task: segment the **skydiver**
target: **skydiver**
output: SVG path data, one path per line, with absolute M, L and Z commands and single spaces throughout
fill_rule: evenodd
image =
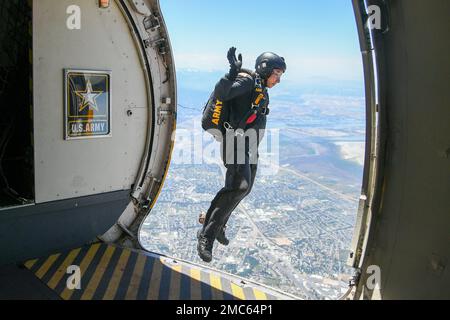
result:
M 266 126 L 266 118 L 268 114 L 269 96 L 267 90 L 277 85 L 286 69 L 286 64 L 283 58 L 271 52 L 265 52 L 257 58 L 254 72 L 242 68 L 242 54 L 236 59 L 236 48 L 232 47 L 228 52 L 227 57 L 230 64 L 230 71 L 215 86 L 214 95 L 217 99 L 224 102 L 230 110 L 230 123 L 240 124 L 233 130 L 228 130 L 221 141 L 221 153 L 223 162 L 226 169 L 225 186 L 220 190 L 212 201 L 210 207 L 203 218 L 203 227 L 197 233 L 198 242 L 197 246 L 198 254 L 203 261 L 208 262 L 212 261 L 212 254 L 213 244 L 215 240 L 225 246 L 230 243 L 225 234 L 226 225 L 234 209 L 250 192 L 253 186 L 257 170 L 258 155 L 258 146 L 263 137 Z M 255 106 L 255 91 L 263 93 L 263 102 L 259 105 L 258 112 L 252 112 Z M 245 137 L 250 130 L 256 133 L 256 142 L 245 142 Z M 241 158 L 245 161 L 235 161 Z M 242 129 L 239 135 L 238 129 Z M 240 143 L 244 137 L 244 142 Z

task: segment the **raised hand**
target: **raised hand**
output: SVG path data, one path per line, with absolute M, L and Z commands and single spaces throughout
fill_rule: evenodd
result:
M 236 49 L 235 47 L 231 47 L 228 52 L 227 55 L 228 60 L 230 64 L 229 80 L 235 80 L 242 67 L 242 54 L 239 54 L 238 58 L 236 58 Z

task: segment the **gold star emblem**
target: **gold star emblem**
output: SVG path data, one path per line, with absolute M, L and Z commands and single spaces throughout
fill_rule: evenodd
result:
M 79 106 L 79 112 L 81 112 L 87 107 L 88 107 L 92 110 L 93 109 L 99 112 L 96 100 L 96 98 L 102 94 L 104 92 L 100 91 L 93 91 L 91 82 L 88 79 L 86 86 L 86 90 L 82 91 L 75 91 L 76 95 L 82 99 L 82 101 L 80 105 Z

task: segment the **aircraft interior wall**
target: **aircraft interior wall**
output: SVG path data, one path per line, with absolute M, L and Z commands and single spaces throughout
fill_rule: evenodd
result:
M 450 147 L 450 92 L 448 88 L 450 78 L 449 41 L 448 41 L 450 2 L 446 0 L 427 2 L 419 0 L 388 1 L 391 18 L 390 31 L 380 37 L 381 77 L 381 90 L 384 94 L 379 109 L 387 115 L 385 124 L 387 139 L 383 185 L 379 208 L 375 214 L 362 275 L 359 285 L 361 296 L 368 299 L 448 299 L 450 295 L 450 239 L 449 235 Z M 380 268 L 380 284 L 373 290 L 366 285 L 371 279 L 371 274 L 364 271 L 375 266 Z
M 32 120 L 30 80 L 31 71 L 30 56 L 31 37 L 29 31 L 31 16 L 31 9 L 26 0 L 16 0 L 12 1 L 1 1 L 0 6 L 0 207 L 20 205 L 33 199 L 33 163 Z

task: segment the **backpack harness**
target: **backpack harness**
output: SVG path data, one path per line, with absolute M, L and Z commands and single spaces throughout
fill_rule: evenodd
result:
M 210 129 L 219 129 L 222 134 L 225 135 L 234 130 L 234 136 L 244 136 L 244 131 L 247 126 L 255 121 L 259 114 L 268 115 L 269 111 L 268 107 L 262 107 L 263 103 L 264 105 L 267 88 L 263 88 L 261 78 L 257 73 L 254 79 L 254 90 L 251 109 L 250 109 L 241 120 L 236 123 L 231 123 L 230 119 L 230 113 L 229 106 L 224 106 L 223 102 L 211 96 L 203 111 L 202 125 L 203 129 L 207 131 Z M 248 72 L 241 72 L 244 76 L 254 78 Z M 213 134 L 218 141 L 220 138 Z
M 255 77 L 255 82 L 252 106 L 251 108 L 241 120 L 240 120 L 235 128 L 228 122 L 224 122 L 224 127 L 226 130 L 228 132 L 235 129 L 235 135 L 244 136 L 244 130 L 247 125 L 252 123 L 255 121 L 259 114 L 267 115 L 269 111 L 268 107 L 261 107 L 265 100 L 265 94 L 268 88 L 263 88 L 261 79 L 258 73 Z M 251 75 L 246 74 L 247 77 Z

